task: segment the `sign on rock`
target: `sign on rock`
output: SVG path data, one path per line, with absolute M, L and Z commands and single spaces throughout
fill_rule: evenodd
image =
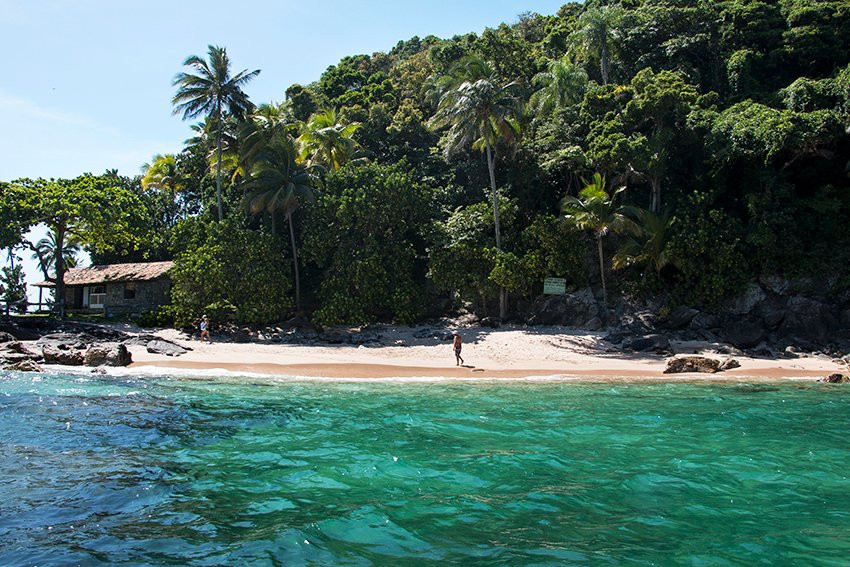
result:
M 545 278 L 544 283 L 544 288 L 543 293 L 553 295 L 561 295 L 565 294 L 566 290 L 566 280 L 563 278 Z

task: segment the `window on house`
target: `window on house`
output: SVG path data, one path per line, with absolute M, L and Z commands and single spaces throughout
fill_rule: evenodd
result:
M 136 282 L 125 282 L 124 287 L 124 299 L 126 300 L 135 299 L 136 295 Z

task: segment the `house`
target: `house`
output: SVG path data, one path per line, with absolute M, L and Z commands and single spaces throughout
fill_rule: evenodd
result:
M 167 273 L 175 264 L 171 261 L 157 262 L 114 264 L 68 269 L 65 273 L 65 306 L 67 311 L 119 313 L 142 313 L 169 302 L 171 282 Z M 40 288 L 55 288 L 55 283 L 45 281 L 33 285 Z

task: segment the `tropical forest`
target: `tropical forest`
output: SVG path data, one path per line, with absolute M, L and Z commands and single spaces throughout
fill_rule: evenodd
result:
M 56 309 L 62 310 L 63 274 L 73 264 L 74 250 L 86 249 L 94 264 L 173 260 L 171 303 L 143 316 L 148 324 L 186 326 L 204 312 L 220 323 L 261 326 L 301 316 L 320 326 L 407 323 L 463 313 L 494 321 L 539 321 L 546 278 L 564 279 L 567 295 L 584 291 L 600 308 L 600 325 L 610 324 L 625 305 L 644 305 L 663 315 L 684 307 L 715 314 L 757 283 L 764 289 L 794 288 L 799 293 L 842 309 L 850 295 L 850 0 L 591 0 L 567 3 L 555 14 L 523 13 L 514 22 L 449 38 L 411 37 L 379 53 L 346 55 L 309 84 L 280 85 L 279 101 L 250 100 L 245 89 L 260 72 L 247 61 L 232 61 L 224 45 L 203 46 L 174 65 L 174 118 L 191 122 L 193 133 L 177 154 L 154 154 L 137 175 L 86 172 L 73 179 L 17 179 L 0 182 L 0 247 L 38 256 L 46 279 L 57 282 Z M 8 300 L 21 293 L 21 269 L 5 268 L 2 286 Z M 41 222 L 50 230 L 47 241 L 30 244 L 23 236 Z

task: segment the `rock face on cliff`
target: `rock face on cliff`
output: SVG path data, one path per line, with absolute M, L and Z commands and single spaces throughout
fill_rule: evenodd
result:
M 576 292 L 564 295 L 550 295 L 542 296 L 536 300 L 531 309 L 532 313 L 528 320 L 528 324 L 539 325 L 559 325 L 577 328 L 586 328 L 589 323 L 597 329 L 601 327 L 602 315 L 601 310 L 592 292 L 588 287 Z

